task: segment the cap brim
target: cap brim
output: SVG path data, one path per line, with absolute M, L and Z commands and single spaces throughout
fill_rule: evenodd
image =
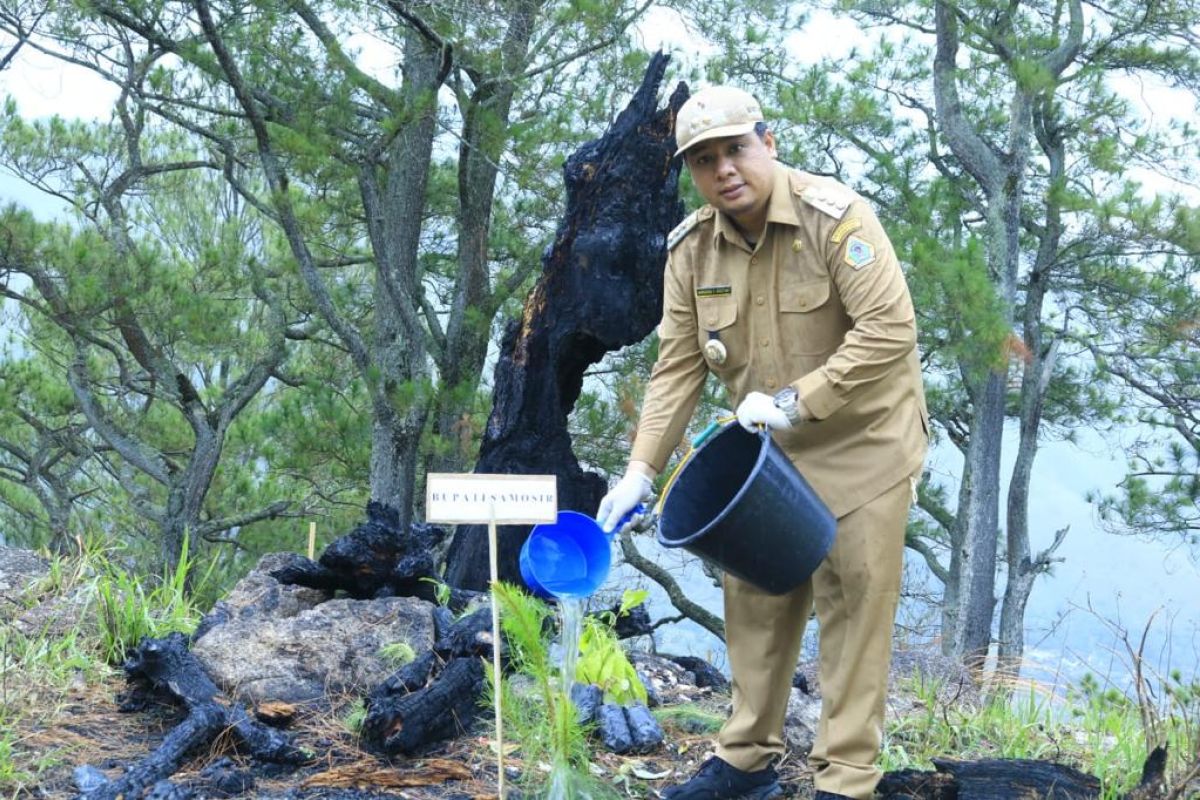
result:
M 757 120 L 752 122 L 741 123 L 713 128 L 703 132 L 692 139 L 684 146 L 677 149 L 675 156 L 680 155 L 697 144 L 712 139 L 737 136 L 752 132 L 757 124 Z

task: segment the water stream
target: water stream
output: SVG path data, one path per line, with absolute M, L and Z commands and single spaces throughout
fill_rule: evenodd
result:
M 564 702 L 569 702 L 570 690 L 574 681 L 579 652 L 579 643 L 587 598 L 566 596 L 558 598 L 561 617 L 560 660 L 560 688 Z M 574 785 L 575 777 L 567 759 L 567 753 L 554 752 L 552 756 L 552 769 L 545 800 L 577 800 L 579 794 Z

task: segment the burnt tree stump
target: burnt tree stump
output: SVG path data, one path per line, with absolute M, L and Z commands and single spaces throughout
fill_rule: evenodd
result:
M 434 525 L 414 523 L 402 530 L 398 510 L 372 500 L 367 506 L 367 518 L 350 532 L 336 539 L 325 548 L 317 562 L 299 556 L 287 566 L 273 571 L 270 575 L 281 583 L 299 585 L 331 592 L 342 591 L 357 599 L 397 596 L 415 597 L 432 602 L 437 601 L 438 583 L 435 555 L 446 535 L 445 529 Z M 455 612 L 464 610 L 481 593 L 451 588 L 447 604 Z
M 660 52 L 653 57 L 642 84 L 629 104 L 603 136 L 580 147 L 564 164 L 567 205 L 553 244 L 543 258 L 543 273 L 526 302 L 522 318 L 508 325 L 495 371 L 494 401 L 475 471 L 481 473 L 557 474 L 559 507 L 593 514 L 606 489 L 603 477 L 582 470 L 573 452 L 566 420 L 580 394 L 584 372 L 608 352 L 636 342 L 648 335 L 660 320 L 667 235 L 684 215 L 678 192 L 680 160 L 675 158 L 674 119 L 689 93 L 685 84 L 679 84 L 663 110 L 657 108 L 657 95 L 669 58 Z M 482 526 L 459 526 L 448 553 L 446 579 L 452 586 L 483 590 L 489 582 L 488 539 Z M 499 568 L 501 579 L 519 583 L 518 553 L 530 530 L 529 526 L 499 526 Z

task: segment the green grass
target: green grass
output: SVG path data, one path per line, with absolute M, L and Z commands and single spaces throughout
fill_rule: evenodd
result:
M 953 700 L 933 682 L 914 680 L 901 688 L 917 699 L 914 710 L 901 718 L 888 716 L 881 765 L 885 770 L 932 768 L 931 757 L 1049 759 L 1095 774 L 1104 784 L 1103 800 L 1117 798 L 1137 785 L 1150 743 L 1168 745 L 1168 778 L 1174 784 L 1200 761 L 1200 680 L 1176 672 L 1155 683 L 1154 691 L 1128 695 L 1089 675 L 1060 693 L 1026 682 L 976 708 Z M 196 587 L 204 587 L 207 576 L 196 576 L 191 560 L 185 557 L 175 572 L 156 581 L 140 577 L 121 567 L 112 551 L 92 550 L 79 559 L 55 561 L 34 592 L 44 597 L 81 589 L 89 596 L 95 619 L 61 635 L 22 635 L 9 626 L 0 626 L 0 797 L 16 797 L 36 785 L 45 771 L 72 761 L 70 751 L 31 744 L 33 734 L 52 730 L 66 705 L 69 687 L 82 683 L 91 686 L 112 678 L 126 651 L 144 636 L 159 637 L 173 631 L 192 631 L 200 618 Z M 574 708 L 563 693 L 549 650 L 549 607 L 515 588 L 501 585 L 498 594 L 513 661 L 529 689 L 515 692 L 509 679 L 503 684 L 506 740 L 518 744 L 526 765 L 555 762 L 555 775 L 572 789 L 599 797 L 610 796 L 614 790 L 588 773 L 590 755 L 587 731 L 576 722 Z M 654 711 L 666 729 L 681 735 L 711 735 L 722 725 L 723 717 L 689 704 Z M 381 654 L 397 666 L 411 659 L 413 649 L 402 641 L 381 647 Z M 364 712 L 361 700 L 347 708 L 339 720 L 349 731 L 360 731 Z M 536 768 L 527 770 L 523 782 L 532 797 L 546 790 L 546 775 Z
M 160 637 L 174 631 L 191 632 L 200 620 L 201 610 L 191 590 L 208 579 L 194 574 L 194 563 L 185 555 L 176 571 L 157 581 L 140 577 L 121 566 L 111 551 L 94 549 L 75 559 L 52 558 L 49 573 L 30 590 L 28 605 L 73 591 L 82 593 L 80 622 L 64 633 L 51 635 L 47 631 L 25 635 L 8 625 L 0 625 L 0 797 L 18 797 L 47 771 L 65 762 L 70 754 L 62 748 L 25 745 L 34 733 L 51 729 L 63 714 L 71 686 L 92 685 L 112 677 L 128 651 L 145 636 Z
M 26 746 L 25 742 L 33 732 L 50 724 L 61 715 L 68 689 L 76 682 L 97 682 L 113 674 L 94 644 L 75 631 L 56 637 L 43 635 L 25 636 L 9 626 L 0 626 L 0 796 L 15 797 L 34 785 L 44 772 L 66 762 L 70 752 L 64 748 Z
M 109 662 L 115 664 L 123 662 L 127 652 L 138 644 L 143 637 L 159 638 L 174 632 L 190 633 L 196 627 L 203 613 L 195 598 L 211 576 L 211 570 L 203 575 L 196 575 L 188 543 L 185 537 L 183 553 L 175 570 L 154 583 L 128 571 L 103 553 L 96 555 L 97 575 L 95 586 L 100 618 L 100 635 L 102 651 Z
M 682 704 L 682 705 L 662 707 L 653 710 L 653 714 L 666 729 L 673 729 L 688 735 L 714 734 L 718 732 L 724 723 L 725 717 L 702 708 L 694 704 Z
M 905 769 L 932 769 L 932 757 L 950 757 L 966 759 L 1020 758 L 1048 760 L 1066 764 L 1098 777 L 1103 785 L 1102 800 L 1116 800 L 1138 784 L 1146 757 L 1154 744 L 1165 743 L 1169 752 L 1168 779 L 1183 775 L 1200 760 L 1200 682 L 1187 682 L 1176 672 L 1155 707 L 1147 707 L 1115 689 L 1102 689 L 1098 680 L 1089 675 L 1067 689 L 1065 696 L 1027 681 L 995 695 L 977 708 L 941 699 L 938 684 L 916 679 L 903 688 L 918 699 L 917 710 L 900 719 L 888 718 L 880 766 L 886 771 Z

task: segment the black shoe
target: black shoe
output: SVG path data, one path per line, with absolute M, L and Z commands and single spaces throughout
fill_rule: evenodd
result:
M 782 792 L 775 769 L 771 766 L 753 772 L 740 770 L 721 759 L 714 756 L 704 763 L 692 778 L 683 784 L 671 787 L 662 792 L 662 800 L 767 800 L 781 796 Z
M 854 800 L 844 795 L 819 790 L 814 795 L 813 800 Z

